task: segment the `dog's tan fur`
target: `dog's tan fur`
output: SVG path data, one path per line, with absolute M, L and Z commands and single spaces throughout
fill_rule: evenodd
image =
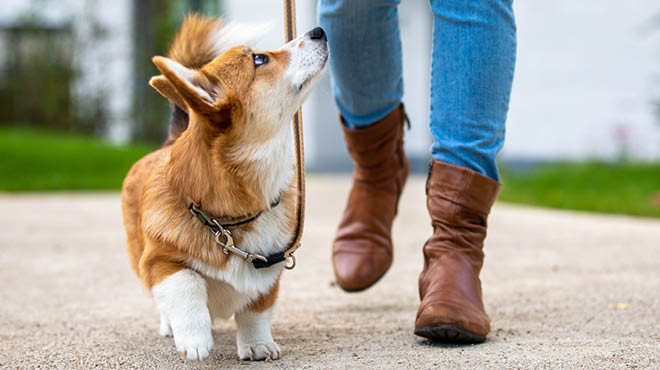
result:
M 256 214 L 261 211 L 269 213 L 263 219 L 232 230 L 235 244 L 240 247 L 262 224 L 290 234 L 294 227 L 294 192 L 291 186 L 289 145 L 269 146 L 270 142 L 287 131 L 283 125 L 303 100 L 303 96 L 282 103 L 292 106 L 276 115 L 270 108 L 279 102 L 266 94 L 270 91 L 289 91 L 282 81 L 286 80 L 284 75 L 290 66 L 292 48 L 303 48 L 304 42 L 274 51 L 260 52 L 268 56 L 269 62 L 256 68 L 253 61 L 254 50 L 245 46 L 234 47 L 221 54 L 210 40 L 222 27 L 220 20 L 191 15 L 185 21 L 171 48 L 169 58 L 155 57 L 154 62 L 163 75 L 152 78 L 150 84 L 189 115 L 189 125 L 175 132 L 163 147 L 138 161 L 129 172 L 124 182 L 122 194 L 122 205 L 131 265 L 147 289 L 152 290 L 181 270 L 193 270 L 206 279 L 209 292 L 236 289 L 236 282 L 213 279 L 227 269 L 230 259 L 238 257 L 224 254 L 206 228 L 187 210 L 191 203 L 200 204 L 206 213 L 217 216 L 239 217 Z M 268 269 L 278 269 L 274 278 L 264 280 L 265 286 L 254 287 L 256 294 L 250 293 L 244 309 L 258 313 L 266 312 L 276 301 L 279 285 L 279 265 Z M 270 148 L 267 157 L 280 156 L 284 162 L 273 166 L 264 166 L 263 148 Z M 277 208 L 267 209 L 277 196 L 281 201 Z M 216 288 L 214 284 L 226 284 L 235 288 Z M 191 358 L 205 358 L 201 353 Z
M 200 107 L 201 112 L 192 112 L 190 126 L 172 146 L 163 148 L 138 161 L 129 172 L 124 183 L 122 197 L 125 225 L 128 231 L 128 246 L 132 264 L 148 289 L 176 270 L 182 259 L 182 255 L 191 256 L 212 266 L 222 268 L 228 258 L 210 240 L 208 233 L 197 220 L 188 213 L 187 208 L 190 203 L 202 204 L 209 214 L 238 217 L 248 214 L 256 214 L 270 203 L 258 186 L 258 176 L 253 168 L 227 157 L 227 149 L 246 139 L 256 144 L 268 140 L 273 134 L 269 132 L 256 132 L 247 135 L 246 107 L 251 105 L 250 87 L 255 79 L 251 56 L 246 48 L 236 47 L 214 60 L 212 53 L 200 56 L 191 52 L 204 47 L 195 48 L 191 43 L 206 40 L 214 25 L 209 19 L 198 16 L 188 17 L 182 32 L 178 34 L 169 54 L 192 67 L 203 67 L 200 71 L 209 86 L 223 85 L 225 91 L 230 91 L 219 107 Z M 271 52 L 268 68 L 260 68 L 259 84 L 270 85 L 281 75 L 289 59 L 285 52 Z M 140 215 L 151 210 L 169 222 L 161 224 L 152 222 L 145 225 Z M 281 206 L 292 210 L 290 190 L 282 195 Z M 155 62 L 164 74 L 165 80 L 172 72 L 155 57 Z M 234 239 L 239 246 L 241 237 L 239 232 Z M 177 90 L 173 88 L 166 93 L 172 97 Z M 151 266 L 163 265 L 172 267 L 155 269 Z M 175 98 L 180 104 L 183 100 L 177 94 Z M 168 80 L 173 86 L 181 82 Z M 248 232 L 251 225 L 241 228 Z M 206 64 L 202 62 L 209 59 L 214 61 Z M 293 226 L 293 218 L 288 222 Z

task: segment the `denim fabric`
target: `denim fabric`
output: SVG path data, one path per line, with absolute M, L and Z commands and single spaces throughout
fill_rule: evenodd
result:
M 372 0 L 336 1 L 322 0 L 319 4 L 320 25 L 327 33 L 331 55 L 330 64 L 335 100 L 348 128 L 366 126 L 384 117 L 400 104 L 403 94 L 401 43 L 400 39 L 397 7 L 400 0 Z
M 511 0 L 429 0 L 434 16 L 433 45 L 430 82 L 431 90 L 430 130 L 433 136 L 431 155 L 437 160 L 466 167 L 499 181 L 495 159 L 504 143 L 506 117 L 515 63 L 516 45 L 516 30 Z M 339 110 L 349 128 L 366 127 L 385 116 L 400 103 L 403 93 L 401 51 L 397 7 L 400 1 L 390 0 L 320 0 L 319 5 L 319 23 L 327 32 L 331 54 L 330 65 L 333 83 L 333 93 Z

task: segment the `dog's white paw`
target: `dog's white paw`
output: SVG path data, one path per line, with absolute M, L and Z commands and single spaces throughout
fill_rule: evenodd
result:
M 246 343 L 238 343 L 238 355 L 241 360 L 261 361 L 262 360 L 276 360 L 280 358 L 281 354 L 281 350 L 278 344 L 272 340 L 268 342 Z
M 161 313 L 161 321 L 160 334 L 165 335 L 172 334 L 177 351 L 184 353 L 189 360 L 201 360 L 207 358 L 213 345 L 213 339 L 211 333 L 211 320 L 207 305 L 206 281 L 200 275 L 191 270 L 183 269 L 167 277 L 160 283 L 152 288 L 152 293 Z
M 263 312 L 254 312 L 248 309 L 235 314 L 235 318 L 237 325 L 236 341 L 239 359 L 257 361 L 270 359 L 275 361 L 281 357 L 281 349 L 273 339 L 271 332 L 271 325 L 273 310 L 271 308 Z
M 164 337 L 169 337 L 173 336 L 171 326 L 165 315 L 161 314 L 159 334 Z
M 190 360 L 202 360 L 207 358 L 213 345 L 213 339 L 210 331 L 205 334 L 174 336 L 174 340 L 177 351 L 182 353 Z

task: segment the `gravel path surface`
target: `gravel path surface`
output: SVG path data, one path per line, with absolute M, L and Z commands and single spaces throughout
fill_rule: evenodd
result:
M 417 276 L 422 266 L 421 247 L 431 230 L 425 209 L 424 178 L 413 178 L 406 189 L 395 225 L 395 263 L 386 276 L 374 288 L 359 294 L 346 294 L 334 285 L 329 248 L 349 187 L 348 177 L 313 177 L 308 180 L 308 210 L 306 230 L 296 270 L 285 272 L 273 333 L 283 350 L 283 360 L 267 363 L 249 363 L 236 361 L 233 321 L 216 322 L 213 333 L 215 344 L 209 359 L 202 363 L 186 361 L 176 352 L 171 338 L 158 337 L 158 316 L 153 303 L 130 268 L 126 254 L 118 194 L 0 195 L 0 368 L 162 369 L 277 368 L 383 369 L 474 368 L 660 368 L 660 220 L 562 212 L 497 204 L 491 216 L 483 278 L 486 307 L 492 319 L 492 331 L 486 344 L 469 346 L 434 345 L 411 334 L 417 305 Z

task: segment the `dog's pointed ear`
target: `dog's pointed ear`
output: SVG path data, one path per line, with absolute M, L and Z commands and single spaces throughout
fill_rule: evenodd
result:
M 167 78 L 162 75 L 158 75 L 160 76 L 155 76 L 150 79 L 149 84 L 164 97 L 187 113 L 188 113 L 188 107 L 185 102 L 181 96 Z
M 191 110 L 196 112 L 208 119 L 211 123 L 221 128 L 227 127 L 230 123 L 231 104 L 223 87 L 217 83 L 213 84 L 203 75 L 198 71 L 188 68 L 169 58 L 157 56 L 152 59 L 154 63 L 188 107 L 188 113 Z

